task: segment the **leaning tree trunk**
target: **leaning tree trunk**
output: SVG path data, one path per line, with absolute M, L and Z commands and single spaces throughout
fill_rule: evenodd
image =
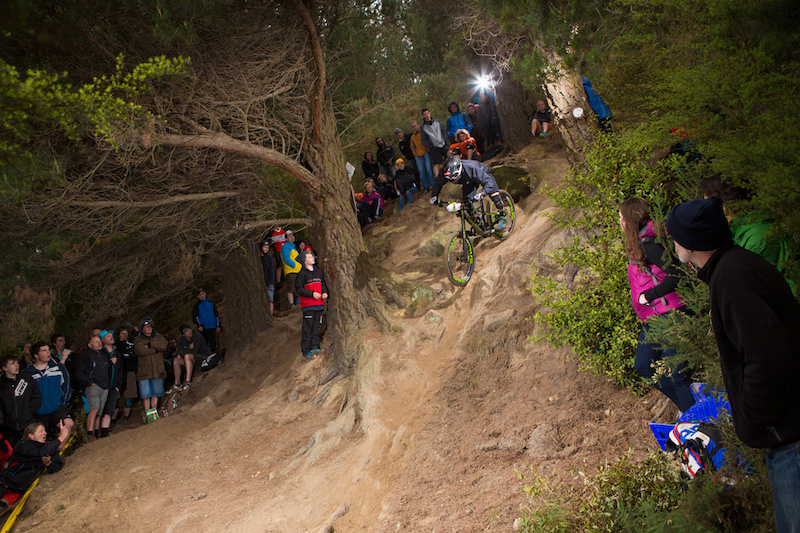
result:
M 243 246 L 232 249 L 226 257 L 214 257 L 225 296 L 224 307 L 226 316 L 227 342 L 229 348 L 236 349 L 243 347 L 259 333 L 263 331 L 272 323 L 266 286 L 264 282 L 258 248 L 254 242 L 246 242 Z
M 565 142 L 568 160 L 572 163 L 581 160 L 581 153 L 585 144 L 591 140 L 591 136 L 586 116 L 592 112 L 589 106 L 582 83 L 582 77 L 577 71 L 566 68 L 563 60 L 557 53 L 543 52 L 550 67 L 555 74 L 543 86 L 559 132 Z M 583 111 L 583 116 L 577 120 L 573 114 L 573 109 L 580 107 Z
M 532 114 L 525 109 L 529 106 L 527 100 L 527 93 L 518 81 L 512 78 L 509 73 L 506 73 L 502 82 L 496 86 L 498 112 L 501 125 L 504 143 L 510 150 L 517 151 L 530 144 L 530 122 Z

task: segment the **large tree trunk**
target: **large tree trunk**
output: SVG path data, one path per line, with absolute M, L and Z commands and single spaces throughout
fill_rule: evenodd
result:
M 346 173 L 343 152 L 336 130 L 332 104 L 328 101 L 321 107 L 320 122 L 320 143 L 310 147 L 308 162 L 313 174 L 319 178 L 319 188 L 307 202 L 310 218 L 315 221 L 314 230 L 322 236 L 321 263 L 330 291 L 328 306 L 328 334 L 334 358 L 345 366 L 351 366 L 360 347 L 352 340 L 359 337 L 359 329 L 366 327 L 365 321 L 372 318 L 380 329 L 384 329 L 389 323 L 386 313 L 386 300 L 402 304 L 401 290 L 382 269 L 375 267 L 366 252 L 361 231 L 354 212 L 351 186 Z
M 269 304 L 266 287 L 263 277 L 259 253 L 256 243 L 247 241 L 242 248 L 238 247 L 230 252 L 226 257 L 214 256 L 225 296 L 224 307 L 226 319 L 226 333 L 228 348 L 235 349 L 243 347 L 260 332 L 265 330 L 272 322 L 269 312 Z
M 591 140 L 591 136 L 586 117 L 592 112 L 589 106 L 582 83 L 582 77 L 578 72 L 566 68 L 561 57 L 554 53 L 544 52 L 545 57 L 555 74 L 543 87 L 547 95 L 548 102 L 556 121 L 556 125 L 565 143 L 567 156 L 572 164 L 582 159 L 580 155 L 585 144 Z M 573 111 L 577 106 L 583 109 L 583 116 L 579 119 L 574 118 Z
M 517 80 L 511 78 L 510 74 L 506 73 L 502 83 L 496 86 L 498 111 L 505 145 L 513 151 L 517 151 L 530 144 L 530 121 L 532 117 L 531 107 L 526 91 Z

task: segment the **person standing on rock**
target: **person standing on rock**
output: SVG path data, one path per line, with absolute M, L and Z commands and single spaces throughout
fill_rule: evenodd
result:
M 328 297 L 327 288 L 325 284 L 323 272 L 315 266 L 315 259 L 312 251 L 306 250 L 303 256 L 304 268 L 297 274 L 295 289 L 300 298 L 300 303 L 303 317 L 302 326 L 301 351 L 305 360 L 313 360 L 320 354 L 320 336 L 324 307 L 324 302 Z
M 783 275 L 763 257 L 734 244 L 720 198 L 712 198 L 684 202 L 672 209 L 667 220 L 667 226 L 680 260 L 698 267 L 697 278 L 708 284 L 712 323 L 735 432 L 743 443 L 751 447 L 764 449 L 774 504 L 777 533 L 797 533 L 800 529 L 800 339 L 800 307 Z

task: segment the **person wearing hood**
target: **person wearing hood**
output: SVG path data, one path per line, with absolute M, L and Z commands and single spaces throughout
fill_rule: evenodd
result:
M 134 350 L 137 357 L 137 378 L 139 395 L 142 399 L 145 412 L 157 410 L 159 398 L 165 395 L 164 382 L 166 375 L 163 359 L 168 347 L 167 339 L 154 330 L 152 318 L 146 316 L 140 324 L 140 333 L 134 341 Z
M 471 134 L 472 126 L 471 122 L 465 113 L 460 111 L 458 104 L 454 101 L 449 104 L 450 117 L 447 120 L 447 136 L 448 134 L 450 145 L 459 141 L 456 137 L 458 130 L 465 129 Z
M 382 137 L 377 137 L 375 140 L 377 148 L 376 153 L 377 160 L 380 166 L 380 173 L 389 176 L 393 179 L 394 177 L 394 166 L 395 152 L 393 146 L 386 144 Z

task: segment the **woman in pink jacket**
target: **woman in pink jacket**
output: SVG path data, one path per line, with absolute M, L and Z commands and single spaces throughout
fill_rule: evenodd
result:
M 656 361 L 675 355 L 675 349 L 664 349 L 658 344 L 645 342 L 645 337 L 649 328 L 648 319 L 655 315 L 662 315 L 684 306 L 683 302 L 675 291 L 681 274 L 680 270 L 663 260 L 664 247 L 656 241 L 655 223 L 650 219 L 648 203 L 638 198 L 631 198 L 620 204 L 620 224 L 624 236 L 625 250 L 629 261 L 628 268 L 628 277 L 631 289 L 631 298 L 634 311 L 643 324 L 639 337 L 634 363 L 634 370 L 650 382 L 655 373 L 653 366 Z M 691 379 L 680 364 L 670 375 L 661 375 L 654 385 L 676 404 L 681 412 L 685 412 L 695 401 L 690 389 Z

